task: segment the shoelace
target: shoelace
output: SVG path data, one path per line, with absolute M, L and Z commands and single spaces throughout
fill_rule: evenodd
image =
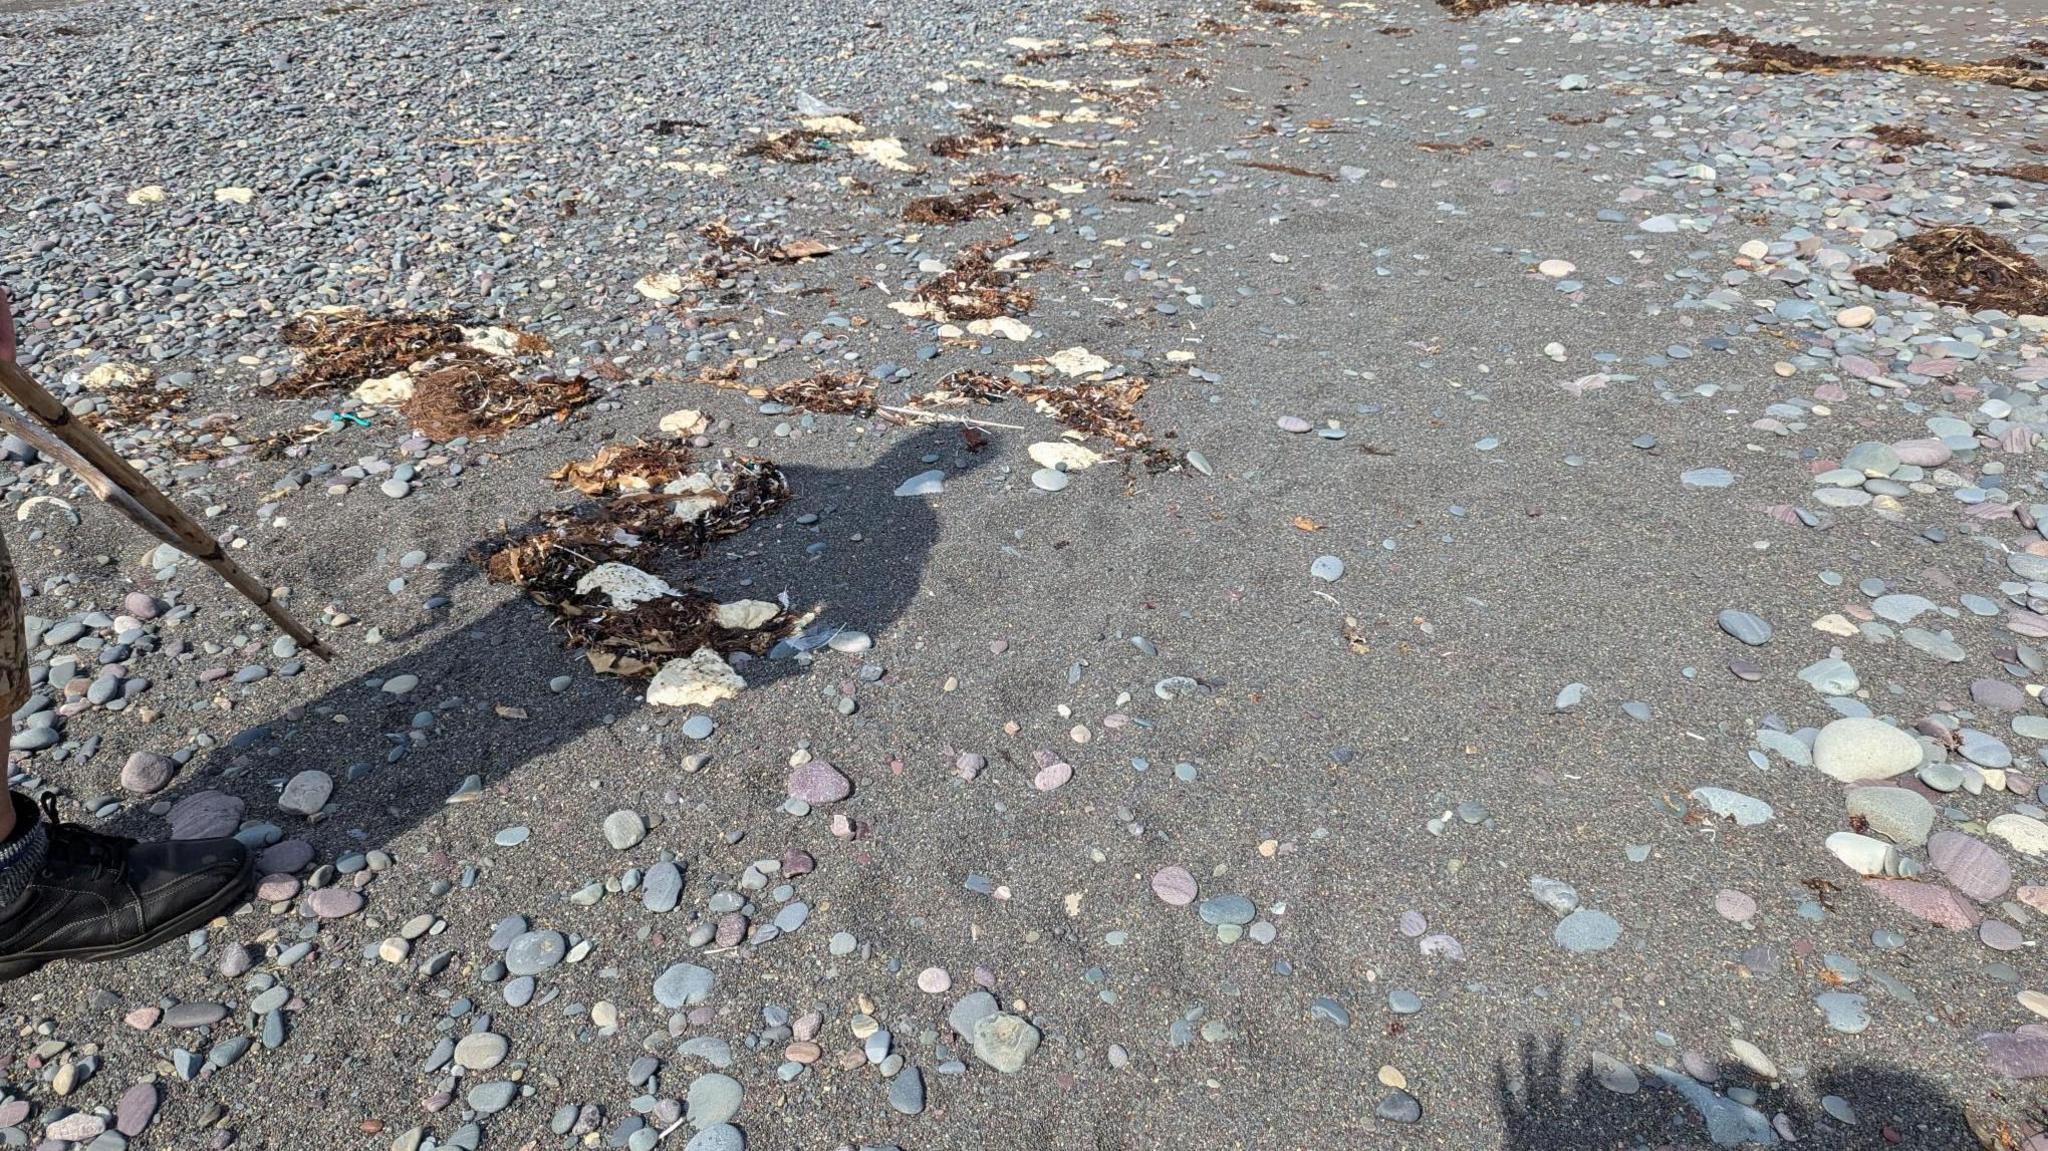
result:
M 95 832 L 74 824 L 63 824 L 58 815 L 55 795 L 47 793 L 41 799 L 41 808 L 47 829 L 48 845 L 45 867 L 62 862 L 85 865 L 93 868 L 95 878 L 110 868 L 117 870 L 123 866 L 128 850 L 135 843 L 132 839 Z

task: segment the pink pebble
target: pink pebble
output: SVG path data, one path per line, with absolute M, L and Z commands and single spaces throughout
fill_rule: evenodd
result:
M 1753 918 L 1758 913 L 1758 906 L 1755 900 L 1745 893 L 1731 889 L 1721 889 L 1715 897 L 1715 907 L 1718 913 L 1732 922 L 1743 923 Z
M 1952 450 L 1939 439 L 1930 437 L 1903 441 L 1893 444 L 1893 448 L 1903 463 L 1923 467 L 1937 467 L 1948 463 L 1953 455 Z
M 1159 899 L 1172 906 L 1187 906 L 1193 902 L 1197 893 L 1197 884 L 1190 872 L 1180 866 L 1168 866 L 1155 873 L 1151 881 L 1151 888 Z

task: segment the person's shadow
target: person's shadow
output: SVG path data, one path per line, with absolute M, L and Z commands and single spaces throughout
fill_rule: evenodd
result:
M 244 820 L 267 820 L 315 846 L 318 861 L 380 845 L 428 817 L 473 773 L 487 785 L 643 706 L 646 680 L 597 676 L 576 651 L 566 652 L 556 616 L 514 589 L 487 584 L 473 559 L 441 572 L 452 605 L 412 630 L 443 632 L 426 644 L 395 642 L 393 657 L 308 701 L 295 701 L 188 760 L 167 790 L 130 804 L 108 830 L 148 839 L 166 835 L 164 820 L 147 810 L 201 791 L 224 791 L 245 801 Z M 993 441 L 971 451 L 955 427 L 937 426 L 899 434 L 876 461 L 854 469 L 784 466 L 789 502 L 738 534 L 711 542 L 695 558 L 677 549 L 645 565 L 677 587 L 698 587 L 718 599 L 773 599 L 786 588 L 793 614 L 819 608 L 809 636 L 844 627 L 878 635 L 897 621 L 917 598 L 939 529 L 937 505 L 930 497 L 896 497 L 896 487 L 919 472 L 943 470 L 948 486 L 963 481 L 1000 449 Z M 311 768 L 327 771 L 344 801 L 336 818 L 312 824 L 278 812 L 274 780 Z M 811 659 L 801 656 L 733 661 L 753 693 L 804 671 Z M 453 623 L 462 596 L 481 593 L 509 598 L 464 625 Z M 418 676 L 420 686 L 409 694 L 390 694 L 381 685 L 399 675 Z M 693 746 L 673 735 L 666 742 L 678 762 Z M 567 674 L 570 686 L 558 694 L 547 686 L 554 674 Z M 572 503 L 574 494 L 546 490 L 551 502 Z M 685 712 L 663 710 L 679 722 Z
M 1815 1070 L 1798 1092 L 1731 1064 L 1713 1068 L 1714 1082 L 1703 1082 L 1679 1070 L 1634 1070 L 1641 1087 L 1630 1095 L 1610 1090 L 1590 1064 L 1568 1074 L 1564 1039 L 1553 1034 L 1546 1043 L 1528 1034 L 1522 1037 L 1518 1068 L 1497 1061 L 1494 1086 L 1505 1151 L 1568 1151 L 1638 1147 L 1693 1150 L 1720 1147 L 1792 1146 L 1849 1149 L 1906 1146 L 1925 1151 L 1989 1148 L 1999 1151 L 2048 1151 L 2048 1140 L 2021 1110 L 2004 1121 L 1966 1112 L 1941 1085 L 1919 1073 L 1875 1063 L 1849 1063 Z M 1774 1128 L 1774 1121 L 1788 1124 L 1796 1144 Z M 1837 1113 L 1846 1105 L 1849 1123 Z

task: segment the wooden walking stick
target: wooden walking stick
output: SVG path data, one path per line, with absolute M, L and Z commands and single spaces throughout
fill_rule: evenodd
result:
M 325 660 L 331 656 L 318 637 L 292 617 L 264 586 L 233 561 L 210 533 L 135 469 L 91 429 L 76 420 L 62 402 L 36 382 L 14 359 L 15 341 L 7 292 L 0 286 L 0 391 L 20 406 L 30 419 L 21 421 L 0 408 L 0 425 L 72 470 L 96 494 L 153 536 L 205 564 L 256 606 L 306 650 Z

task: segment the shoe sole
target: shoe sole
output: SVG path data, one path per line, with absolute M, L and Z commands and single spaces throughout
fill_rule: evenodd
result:
M 37 957 L 0 962 L 0 982 L 7 982 L 29 975 L 49 963 L 61 960 L 76 962 L 101 962 L 134 956 L 154 949 L 208 922 L 243 899 L 255 882 L 256 856 L 251 852 L 246 855 L 240 872 L 225 883 L 213 897 L 131 941 L 112 948 L 52 953 Z

